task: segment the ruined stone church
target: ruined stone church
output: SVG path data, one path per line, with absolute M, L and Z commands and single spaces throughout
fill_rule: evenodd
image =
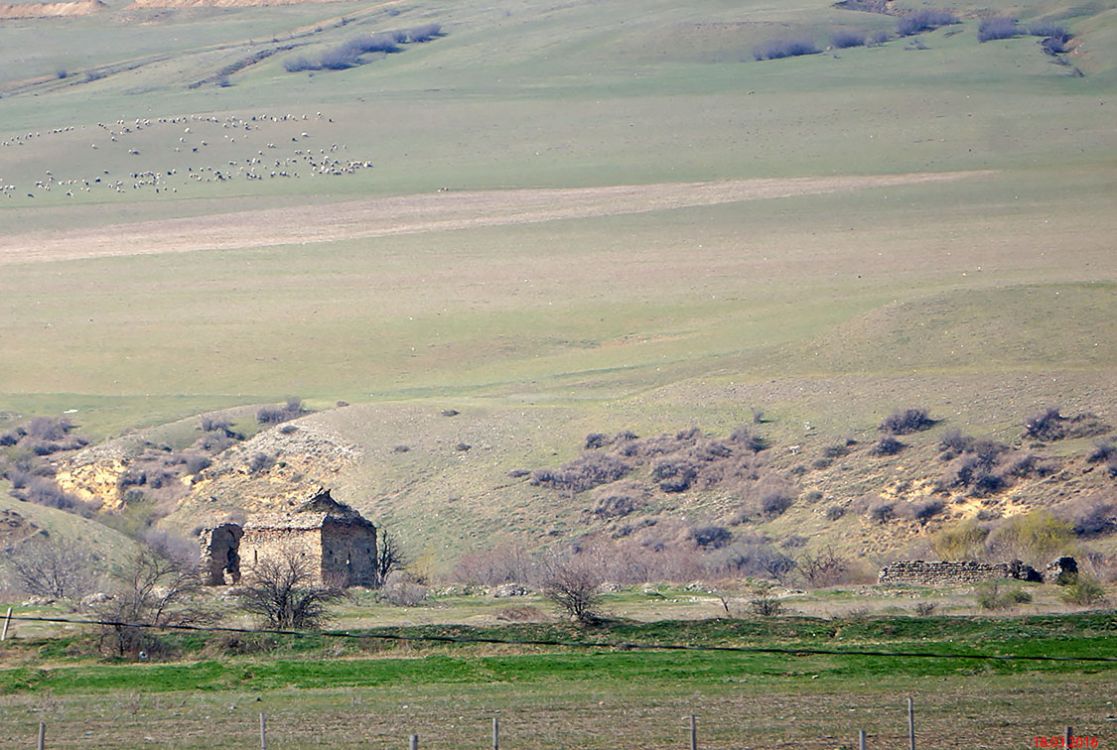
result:
M 344 587 L 376 585 L 377 531 L 374 525 L 353 508 L 332 498 L 329 490 L 323 489 L 291 511 L 254 515 L 244 524 L 226 523 L 204 530 L 201 535 L 201 564 L 204 580 L 209 585 L 229 585 L 239 583 L 242 577 L 250 578 L 254 564 L 269 557 L 280 558 L 294 554 L 305 560 L 315 584 Z

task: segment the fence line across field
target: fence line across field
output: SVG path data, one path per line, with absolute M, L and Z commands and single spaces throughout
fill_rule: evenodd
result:
M 910 750 L 915 750 L 915 698 L 908 696 L 907 703 L 908 746 Z M 698 715 L 693 713 L 688 716 L 689 730 L 690 750 L 698 750 Z M 268 715 L 260 711 L 260 750 L 268 750 Z M 47 750 L 47 723 L 40 720 L 38 737 L 35 747 L 39 750 Z M 493 716 L 493 750 L 500 750 L 500 716 Z M 1062 749 L 1069 750 L 1073 747 L 1075 736 L 1072 729 L 1068 726 L 1062 738 Z M 857 733 L 857 750 L 869 750 L 868 735 L 862 728 Z M 408 750 L 419 750 L 419 734 L 410 734 L 408 738 Z
M 642 651 L 681 651 L 755 654 L 850 656 L 961 660 L 1117 663 L 1117 656 L 1070 656 L 1031 654 L 948 653 L 909 651 L 888 651 L 864 649 L 843 649 L 807 647 L 746 646 L 695 644 L 559 640 L 555 639 L 506 639 L 480 636 L 420 635 L 340 631 L 309 631 L 188 625 L 167 625 L 107 620 L 9 615 L 5 622 L 16 621 L 155 630 L 332 638 L 363 640 L 382 640 L 398 642 L 432 642 L 443 643 L 565 647 L 570 648 L 603 648 Z
M 908 719 L 908 741 L 911 749 L 915 749 L 915 700 L 908 697 L 907 701 Z M 689 739 L 689 750 L 698 750 L 698 714 L 691 713 L 688 717 Z M 268 750 L 268 714 L 260 711 L 260 750 Z M 36 743 L 37 750 L 47 750 L 47 723 L 40 720 L 38 739 Z M 500 716 L 493 716 L 493 750 L 500 750 Z M 857 750 L 869 750 L 868 736 L 862 728 L 857 731 Z M 408 739 L 408 750 L 419 750 L 419 734 L 409 734 Z M 1070 748 L 1071 736 L 1071 728 L 1067 727 L 1065 748 Z

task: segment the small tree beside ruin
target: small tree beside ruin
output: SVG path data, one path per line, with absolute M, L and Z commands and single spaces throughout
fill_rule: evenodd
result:
M 274 629 L 318 629 L 329 620 L 328 605 L 342 598 L 343 594 L 338 588 L 317 585 L 307 560 L 293 548 L 262 557 L 251 567 L 247 582 L 238 594 L 239 608 L 256 617 L 263 626 Z
M 380 532 L 377 548 L 376 573 L 378 584 L 382 586 L 387 582 L 390 575 L 394 572 L 405 568 L 410 562 L 397 536 L 383 527 Z

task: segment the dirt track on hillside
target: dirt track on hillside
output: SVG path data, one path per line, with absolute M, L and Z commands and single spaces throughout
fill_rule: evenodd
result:
M 957 180 L 988 175 L 987 171 L 748 180 L 556 189 L 529 189 L 494 191 L 444 192 L 340 202 L 332 204 L 238 212 L 187 218 L 149 221 L 56 232 L 31 232 L 0 237 L 0 264 L 24 263 L 316 243 L 365 238 L 631 214 L 690 207 Z

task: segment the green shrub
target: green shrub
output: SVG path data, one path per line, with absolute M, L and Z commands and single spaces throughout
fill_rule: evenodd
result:
M 1069 604 L 1081 606 L 1091 606 L 1105 602 L 1105 589 L 1097 579 L 1080 573 L 1074 582 L 1066 586 L 1062 593 L 1063 600 Z

